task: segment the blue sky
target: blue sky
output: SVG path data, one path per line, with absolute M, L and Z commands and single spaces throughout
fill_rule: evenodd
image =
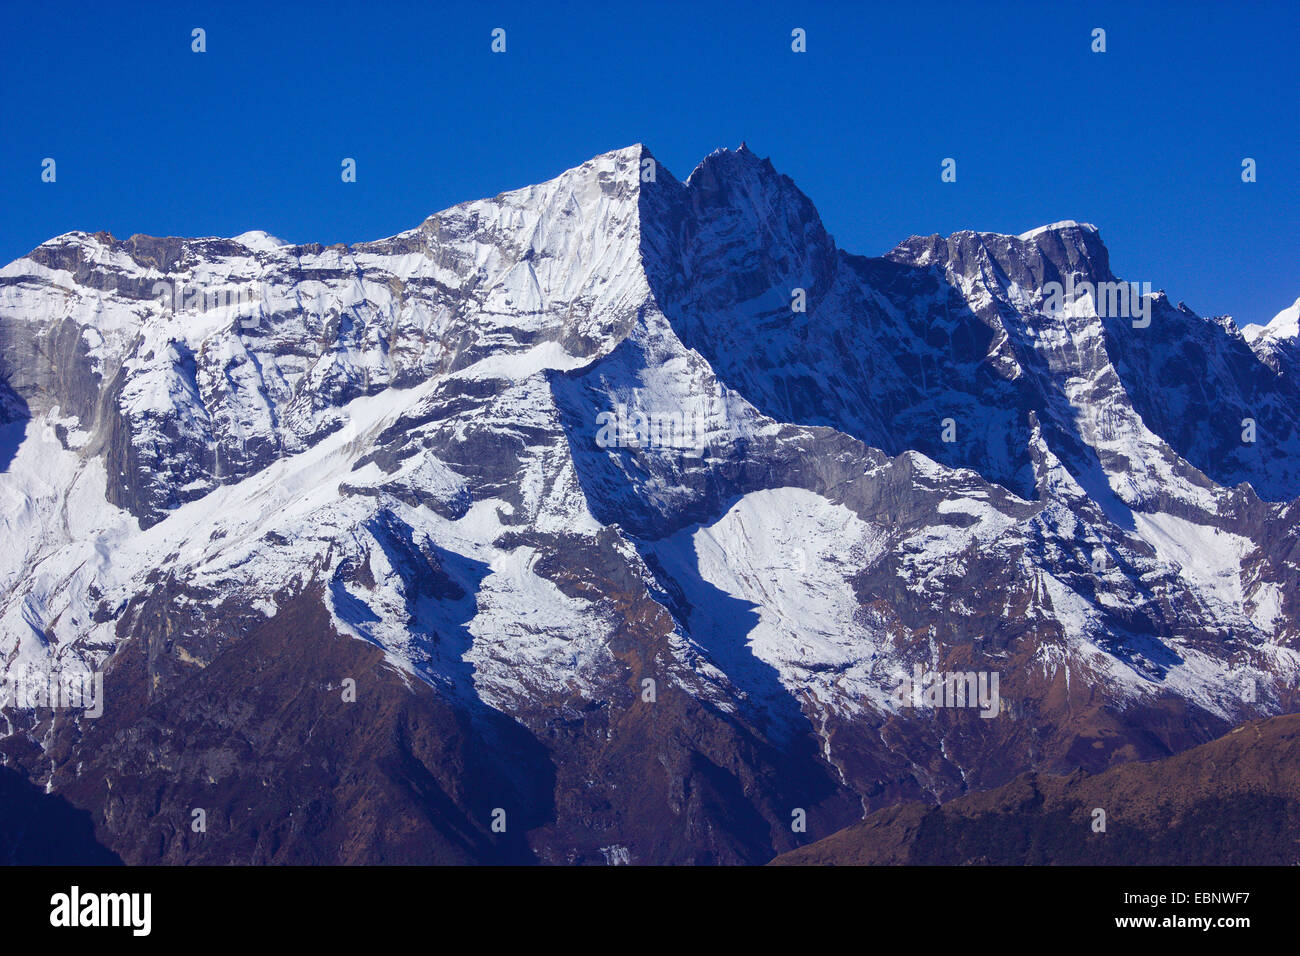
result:
M 1119 275 L 1158 286 L 1203 314 L 1231 313 L 1242 323 L 1265 321 L 1300 296 L 1300 85 L 1296 64 L 1300 3 L 1286 3 L 745 3 L 170 3 L 123 11 L 118 4 L 5 4 L 0 10 L 0 260 L 10 261 L 53 235 L 73 229 L 161 235 L 232 235 L 258 227 L 291 241 L 351 242 L 391 235 L 450 205 L 546 179 L 603 151 L 642 141 L 681 179 L 712 149 L 746 142 L 805 190 L 842 248 L 878 256 L 909 235 L 972 229 L 1014 233 L 1067 217 L 1098 224 Z M 357 159 L 357 183 L 340 181 L 341 158 Z M 957 183 L 939 181 L 944 157 L 957 158 Z M 490 53 L 490 31 L 507 30 L 507 53 Z M 44 157 L 57 159 L 57 183 L 39 181 Z M 207 30 L 207 53 L 190 52 L 193 27 Z M 806 29 L 808 53 L 791 52 L 790 31 Z M 1242 158 L 1257 160 L 1258 182 L 1241 182 Z M 1107 53 L 1089 50 L 1094 27 L 1107 30 Z

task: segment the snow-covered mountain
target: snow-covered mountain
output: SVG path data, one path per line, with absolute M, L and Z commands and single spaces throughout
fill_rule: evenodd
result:
M 1279 313 L 1265 326 L 1249 326 L 1243 331 L 1243 335 L 1261 360 L 1275 370 L 1293 378 L 1300 373 L 1300 298 L 1293 304 Z
M 129 861 L 358 861 L 727 862 L 764 860 L 902 799 L 938 800 L 1002 783 L 1023 769 L 1094 769 L 1201 744 L 1241 719 L 1298 709 L 1296 499 L 1300 494 L 1300 386 L 1284 316 L 1248 339 L 1228 320 L 1203 319 L 1157 291 L 1132 302 L 1143 321 L 1104 308 L 1100 288 L 1120 286 L 1096 227 L 1065 221 L 1016 237 L 971 232 L 909 239 L 879 259 L 839 250 L 807 196 L 747 148 L 715 151 L 681 182 L 640 145 L 599 156 L 547 183 L 454 207 L 393 238 L 350 246 L 290 245 L 261 232 L 223 240 L 67 233 L 0 270 L 0 657 L 7 675 L 104 671 L 105 716 L 6 707 L 3 762 L 90 812 L 101 840 Z M 994 709 L 919 707 L 898 691 L 917 669 L 998 675 Z M 1086 283 L 1099 291 L 1058 304 L 1050 289 Z M 199 837 L 187 824 L 195 806 L 219 822 Z

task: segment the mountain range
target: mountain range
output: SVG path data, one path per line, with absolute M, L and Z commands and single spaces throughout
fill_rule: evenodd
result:
M 1300 495 L 1300 300 L 1266 327 L 1241 329 L 1114 275 L 1097 227 L 1065 220 L 1016 236 L 971 232 L 911 238 L 875 259 L 840 250 L 807 196 L 749 148 L 715 151 L 681 181 L 640 144 L 596 157 L 548 182 L 450 208 L 391 238 L 351 245 L 288 244 L 264 232 L 198 240 L 68 232 L 0 270 L 0 665 L 7 679 L 102 674 L 103 716 L 71 708 L 0 707 L 0 763 L 90 819 L 99 845 L 129 863 L 763 863 L 902 803 L 940 804 L 1036 774 L 1092 773 L 1184 752 L 1249 721 L 1299 710 L 1297 499 Z M 971 675 L 983 706 L 943 706 L 917 688 L 930 675 Z M 1059 288 L 1093 290 L 1062 303 Z

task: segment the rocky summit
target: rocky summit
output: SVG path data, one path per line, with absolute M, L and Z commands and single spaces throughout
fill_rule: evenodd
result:
M 450 208 L 391 238 L 347 246 L 291 245 L 259 231 L 228 239 L 62 234 L 0 271 L 0 756 L 10 786 L 87 825 L 78 857 L 141 863 L 764 863 L 899 804 L 939 804 L 1036 774 L 1092 774 L 1204 745 L 1245 721 L 1299 711 L 1297 500 L 1300 495 L 1300 362 L 1295 307 L 1249 335 L 1114 274 L 1098 228 L 1066 220 L 1017 236 L 971 232 L 911 238 L 875 259 L 839 249 L 808 196 L 748 148 L 715 151 L 681 181 L 639 145 L 598 156 L 548 182 Z M 93 707 L 50 689 L 93 674 L 103 682 Z

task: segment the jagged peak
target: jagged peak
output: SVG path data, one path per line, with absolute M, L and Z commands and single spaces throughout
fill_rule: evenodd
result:
M 742 141 L 740 145 L 734 149 L 724 147 L 713 150 L 699 162 L 685 181 L 688 186 L 699 186 L 709 175 L 730 178 L 738 174 L 751 173 L 761 173 L 772 176 L 779 176 L 768 158 L 760 157 L 749 148 L 746 142 Z
M 200 236 L 159 236 L 143 233 L 134 233 L 122 240 L 106 230 L 92 232 L 73 230 L 45 240 L 25 256 L 14 261 L 11 265 L 31 258 L 42 250 L 55 249 L 68 246 L 77 246 L 115 251 L 122 250 L 132 255 L 139 249 L 165 244 L 171 246 L 183 246 L 233 242 L 253 251 L 272 252 L 292 247 L 290 243 L 262 230 L 251 230 L 230 238 L 214 235 Z
M 1282 336 L 1294 338 L 1300 331 L 1300 297 L 1293 304 L 1278 313 L 1265 327 L 1273 337 Z
M 554 178 L 559 179 L 571 174 L 592 168 L 605 168 L 630 163 L 639 163 L 642 159 L 653 156 L 648 148 L 643 142 L 636 142 L 629 145 L 606 151 L 593 156 L 584 162 L 564 171 Z
M 102 230 L 93 233 L 83 230 L 71 230 L 46 239 L 34 248 L 32 252 L 46 248 L 65 246 L 74 244 L 87 246 L 98 245 L 105 245 L 110 246 L 119 240 L 108 231 Z
M 1300 297 L 1295 302 L 1278 313 L 1265 325 L 1248 325 L 1241 330 L 1249 342 L 1261 340 L 1300 340 Z
M 1082 271 L 1092 279 L 1111 279 L 1108 251 L 1096 226 L 1065 219 L 1018 235 L 970 230 L 960 230 L 947 235 L 910 236 L 884 255 L 885 259 L 922 267 L 945 263 L 974 262 L 985 258 L 996 260 L 1002 269 L 1012 268 L 1014 263 L 1040 258 L 1051 262 L 1064 273 Z
M 605 175 L 621 173 L 632 188 L 633 195 L 639 190 L 641 183 L 639 172 L 643 160 L 655 158 L 644 143 L 637 143 L 600 153 L 575 166 L 566 169 L 549 179 L 500 192 L 494 195 L 463 201 L 429 214 L 417 228 L 388 238 L 403 238 L 415 232 L 428 232 L 435 229 L 440 220 L 486 203 L 526 203 L 534 196 Z
M 1031 242 L 1042 236 L 1050 234 L 1059 234 L 1082 233 L 1088 238 L 1101 242 L 1099 228 L 1093 224 L 1071 220 L 1063 220 L 1041 226 L 1020 234 L 1013 234 L 971 229 L 961 229 L 948 234 L 936 233 L 923 235 L 915 234 L 901 241 L 894 249 L 899 249 L 915 243 L 950 242 L 972 239 L 982 241 L 1002 239 L 1023 242 Z
M 790 177 L 776 170 L 769 158 L 757 156 L 744 141 L 736 149 L 720 148 L 707 155 L 688 176 L 684 184 L 686 189 L 706 198 L 707 203 L 715 204 L 718 200 L 747 216 L 771 217 L 779 210 L 785 210 L 780 215 L 808 225 L 818 236 L 818 245 L 833 245 L 833 241 L 826 232 L 815 204 Z

